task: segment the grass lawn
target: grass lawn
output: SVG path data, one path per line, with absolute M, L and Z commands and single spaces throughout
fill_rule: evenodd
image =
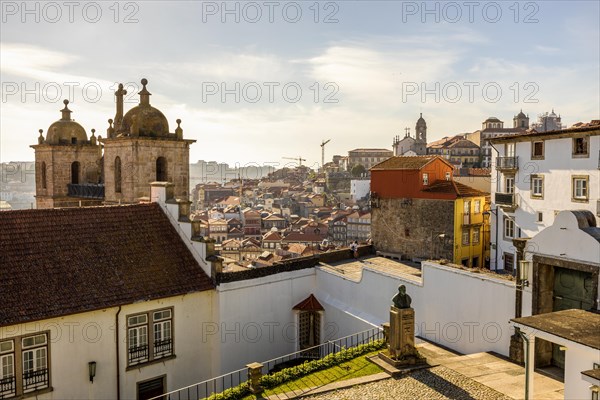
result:
M 271 395 L 295 391 L 305 391 L 309 388 L 317 387 L 334 382 L 375 374 L 383 371 L 380 367 L 367 360 L 366 357 L 374 355 L 382 350 L 377 350 L 360 356 L 356 358 L 340 364 L 285 383 L 272 389 L 266 390 L 263 394 L 264 398 Z M 258 398 L 254 395 L 245 396 L 243 400 L 253 400 Z

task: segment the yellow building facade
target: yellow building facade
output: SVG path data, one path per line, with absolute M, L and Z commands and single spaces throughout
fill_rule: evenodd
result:
M 467 267 L 474 268 L 486 267 L 486 260 L 489 260 L 489 244 L 490 239 L 489 232 L 489 207 L 485 196 L 476 196 L 474 197 L 460 197 L 455 200 L 454 215 L 454 258 L 453 263 Z

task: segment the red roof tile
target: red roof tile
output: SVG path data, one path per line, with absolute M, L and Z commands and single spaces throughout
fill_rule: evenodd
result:
M 437 158 L 441 160 L 446 163 L 449 163 L 441 157 L 434 155 L 427 155 L 425 156 L 395 156 L 388 159 L 372 167 L 371 170 L 419 170 Z
M 424 192 L 454 194 L 458 197 L 467 197 L 484 196 L 488 196 L 490 193 L 483 192 L 476 189 L 467 185 L 454 181 L 439 180 L 433 183 L 427 188 L 423 189 Z
M 212 289 L 212 282 L 198 264 L 159 205 L 152 203 L 124 206 L 8 211 L 0 213 L 0 292 L 3 296 L 0 311 L 0 326 L 44 319 L 121 305 Z
M 323 307 L 313 294 L 309 294 L 311 295 L 304 300 L 293 307 L 293 310 L 308 311 L 324 311 Z

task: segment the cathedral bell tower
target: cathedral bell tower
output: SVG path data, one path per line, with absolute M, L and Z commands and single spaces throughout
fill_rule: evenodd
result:
M 69 100 L 64 100 L 64 107 L 61 111 L 61 118 L 50 125 L 44 138 L 43 129 L 39 130 L 38 144 L 30 146 L 35 150 L 36 185 L 36 208 L 70 207 L 82 205 L 97 205 L 102 203 L 103 195 L 103 188 L 100 181 L 101 177 L 101 148 L 95 135 L 95 129 L 91 130 L 92 134 L 89 139 L 85 130 L 81 125 L 71 118 L 72 111 L 68 108 Z
M 104 150 L 105 203 L 109 204 L 114 203 L 132 203 L 150 195 L 150 183 L 157 181 L 170 182 L 174 184 L 174 194 L 176 198 L 188 200 L 189 182 L 189 145 L 196 141 L 184 139 L 180 119 L 176 119 L 177 127 L 171 134 L 167 120 L 162 112 L 150 105 L 150 93 L 147 89 L 148 80 L 142 79 L 142 89 L 139 93 L 140 103 L 124 114 L 123 96 L 127 93 L 120 84 L 116 93 L 116 112 L 114 120 L 108 120 L 107 138 L 102 141 Z

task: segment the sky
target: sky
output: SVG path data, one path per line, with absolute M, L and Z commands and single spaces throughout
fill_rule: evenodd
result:
M 345 155 L 351 148 L 389 148 L 395 135 L 404 136 L 406 126 L 413 135 L 420 112 L 428 124 L 428 141 L 477 130 L 488 116 L 496 116 L 511 128 L 513 116 L 522 109 L 534 121 L 540 113 L 556 110 L 566 125 L 600 118 L 600 1 L 484 1 L 430 2 L 414 1 L 306 1 L 291 2 L 273 1 L 156 1 L 40 2 L 2 1 L 0 33 L 0 162 L 34 160 L 32 145 L 37 143 L 38 132 L 60 118 L 63 99 L 69 99 L 73 118 L 87 130 L 106 137 L 107 120 L 115 115 L 114 89 L 122 82 L 128 91 L 125 101 L 126 110 L 139 104 L 140 79 L 147 78 L 152 104 L 166 115 L 173 133 L 179 117 L 185 138 L 197 140 L 190 148 L 190 160 L 218 161 L 236 165 L 290 163 L 282 157 L 304 158 L 306 165 L 317 167 L 321 159 L 321 141 L 331 139 L 325 148 L 326 163 L 335 154 Z

